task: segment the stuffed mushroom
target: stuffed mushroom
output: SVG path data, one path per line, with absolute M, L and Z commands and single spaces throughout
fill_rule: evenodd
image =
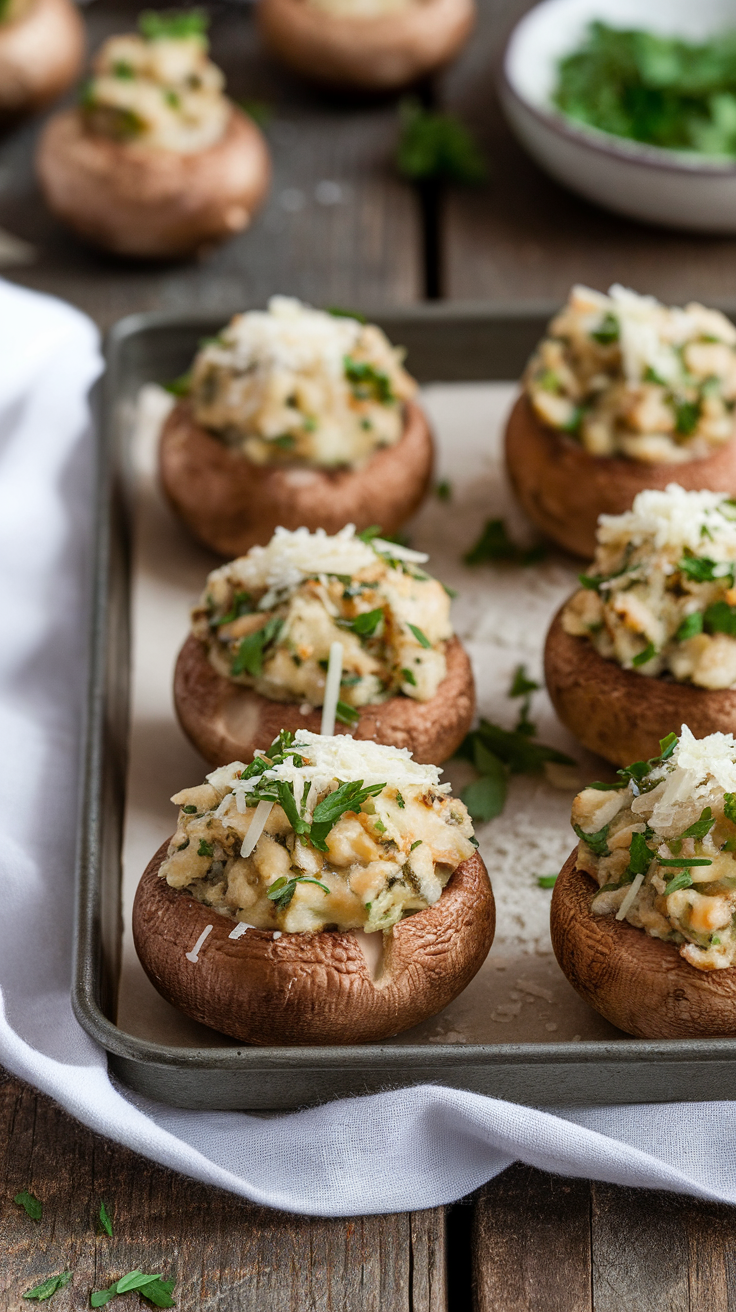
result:
M 574 554 L 590 557 L 595 549 L 595 529 L 600 513 L 617 514 L 630 508 L 637 493 L 649 488 L 664 489 L 674 478 L 686 489 L 736 493 L 736 328 L 722 313 L 692 303 L 684 309 L 664 307 L 654 299 L 614 285 L 607 296 L 577 286 L 530 361 L 506 431 L 506 463 L 511 480 L 525 512 L 549 537 Z
M 419 763 L 439 762 L 453 754 L 470 728 L 475 708 L 474 680 L 468 656 L 451 628 L 449 595 L 443 586 L 424 571 L 427 555 L 376 538 L 360 539 L 350 525 L 335 536 L 278 530 L 269 544 L 212 572 L 192 616 L 192 630 L 178 657 L 174 685 L 175 706 L 184 731 L 209 762 L 221 765 L 234 758 L 249 760 L 268 745 L 280 728 L 319 730 L 331 648 L 337 642 L 343 650 L 337 717 L 343 733 L 410 750 Z
M 260 0 L 257 12 L 260 27 L 267 44 L 290 66 L 309 79 L 340 88 L 355 87 L 371 91 L 386 91 L 407 85 L 448 63 L 464 45 L 475 22 L 474 0 Z
M 561 720 L 586 746 L 617 764 L 654 754 L 659 739 L 685 721 L 699 737 L 736 729 L 736 501 L 715 492 L 687 492 L 674 483 L 665 490 L 639 493 L 631 511 L 618 516 L 600 516 L 597 554 L 588 572 L 580 576 L 581 587 L 555 616 L 546 641 L 545 672 L 550 697 Z
M 418 386 L 402 366 L 403 351 L 392 346 L 379 327 L 361 322 L 355 317 L 316 310 L 288 297 L 274 296 L 265 310 L 240 314 L 196 355 L 190 374 L 178 383 L 182 396 L 163 426 L 160 449 L 160 477 L 171 504 L 197 539 L 224 556 L 237 556 L 269 541 L 277 527 L 339 530 L 348 522 L 363 530 L 376 523 L 390 535 L 415 511 L 424 496 L 431 477 L 433 450 L 427 419 L 414 400 Z
M 69 0 L 0 0 L 0 120 L 11 119 L 40 109 L 60 95 L 75 81 L 82 68 L 85 40 L 83 23 L 76 5 Z
M 446 1006 L 479 970 L 493 941 L 494 899 L 465 806 L 451 796 L 436 767 L 418 765 L 405 750 L 300 731 L 294 736 L 285 732 L 248 766 L 236 761 L 209 774 L 205 784 L 183 790 L 172 799 L 180 809 L 176 833 L 156 853 L 139 883 L 133 911 L 134 944 L 145 970 L 162 995 L 189 1016 L 241 1041 L 256 1044 L 343 1044 L 376 1041 L 415 1025 Z
M 572 820 L 579 842 L 555 884 L 551 912 L 552 941 L 558 961 L 573 986 L 599 1012 L 629 1034 L 651 1038 L 736 1036 L 736 743 L 732 734 L 716 733 L 697 740 L 684 724 L 679 738 L 673 733 L 661 742 L 657 757 L 622 768 L 616 784 L 595 783 L 581 792 L 573 803 Z
M 88 241 L 125 257 L 172 258 L 190 255 L 245 229 L 267 192 L 271 167 L 265 142 L 255 123 L 224 95 L 224 76 L 207 56 L 206 19 L 198 9 L 178 14 L 142 14 L 139 33 L 112 37 L 100 48 L 79 107 L 53 116 L 42 135 L 37 156 L 37 169 L 44 196 L 52 211 Z

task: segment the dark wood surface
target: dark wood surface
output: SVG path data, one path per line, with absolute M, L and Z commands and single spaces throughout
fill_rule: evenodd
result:
M 74 1270 L 73 1282 L 53 1300 L 59 1312 L 89 1306 L 89 1294 L 134 1266 L 175 1276 L 178 1308 L 252 1312 L 580 1312 L 731 1312 L 736 1308 L 736 1210 L 678 1198 L 559 1178 L 517 1165 L 453 1208 L 393 1216 L 328 1221 L 273 1213 L 158 1167 L 80 1127 L 45 1097 L 0 1074 L 0 1309 L 20 1309 L 24 1290 L 63 1267 Z M 38 258 L 26 268 L 2 271 L 19 282 L 69 298 L 106 326 L 125 313 L 154 308 L 228 311 L 282 290 L 324 304 L 363 307 L 415 301 L 428 290 L 450 297 L 502 301 L 562 300 L 573 280 L 604 287 L 616 279 L 675 301 L 736 298 L 736 241 L 683 236 L 618 220 L 573 197 L 544 177 L 513 142 L 496 104 L 491 73 L 507 29 L 528 0 L 484 0 L 478 33 L 453 70 L 421 94 L 459 112 L 474 125 L 490 156 L 492 179 L 479 191 L 450 190 L 429 213 L 393 169 L 398 123 L 396 102 L 342 103 L 322 97 L 273 65 L 258 45 L 246 8 L 216 4 L 213 43 L 236 97 L 270 102 L 274 113 L 267 131 L 276 170 L 271 200 L 250 231 L 198 264 L 130 266 L 86 250 L 46 215 L 33 181 L 30 146 L 39 126 L 31 123 L 0 141 L 0 225 L 34 244 Z M 135 7 L 123 0 L 100 0 L 86 11 L 92 47 L 108 32 L 128 26 Z M 35 1224 L 11 1200 L 24 1187 L 44 1201 L 44 1218 Z M 115 1238 L 100 1235 L 97 1217 L 102 1199 L 114 1215 Z M 139 1306 L 133 1293 L 117 1305 Z

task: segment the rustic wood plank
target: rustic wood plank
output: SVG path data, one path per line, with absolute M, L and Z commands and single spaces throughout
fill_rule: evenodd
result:
M 707 1312 L 732 1312 L 736 1305 L 736 1208 L 697 1202 L 688 1197 L 593 1183 L 591 1220 L 594 1312 Z
M 518 1162 L 484 1187 L 477 1201 L 473 1235 L 475 1300 L 475 1312 L 591 1312 L 590 1195 L 588 1182 L 548 1175 Z
M 531 0 L 479 0 L 481 15 L 476 37 L 439 87 L 441 100 L 474 128 L 489 157 L 493 176 L 488 185 L 477 191 L 454 189 L 444 204 L 442 292 L 447 297 L 506 301 L 563 300 L 574 281 L 604 289 L 616 280 L 676 304 L 694 297 L 708 302 L 736 298 L 736 238 L 691 235 L 637 223 L 613 215 L 581 199 L 554 183 L 522 152 L 505 123 L 494 91 L 494 74 L 510 27 L 531 4 Z
M 276 290 L 298 295 L 317 304 L 368 305 L 408 302 L 422 295 L 423 282 L 419 208 L 412 190 L 397 177 L 391 163 L 397 135 L 396 108 L 389 102 L 365 104 L 335 102 L 314 93 L 267 58 L 259 44 L 248 5 L 214 4 L 211 8 L 213 56 L 225 69 L 232 98 L 265 101 L 275 111 L 267 130 L 274 163 L 274 181 L 270 200 L 249 230 L 200 261 L 173 264 L 124 262 L 86 248 L 54 221 L 44 208 L 33 177 L 32 158 L 39 122 L 30 123 L 0 141 L 0 226 L 34 244 L 39 256 L 31 267 L 3 270 L 6 277 L 72 300 L 106 326 L 127 312 L 155 308 L 227 312 L 237 305 L 261 303 Z M 102 0 L 87 12 L 90 47 L 94 50 L 106 34 L 130 28 L 141 5 L 125 0 Z
M 67 1267 L 75 1272 L 72 1283 L 54 1298 L 58 1312 L 89 1307 L 89 1290 L 103 1287 L 129 1269 L 138 1268 L 177 1277 L 176 1300 L 180 1312 L 306 1312 L 446 1312 L 443 1209 L 408 1214 L 332 1220 L 295 1216 L 265 1209 L 165 1170 L 83 1128 L 47 1098 L 8 1076 L 0 1086 L 0 1281 L 0 1307 L 20 1309 L 22 1293 L 37 1282 Z M 12 1201 L 14 1194 L 27 1187 L 45 1204 L 42 1222 L 33 1222 Z M 99 1233 L 98 1213 L 103 1198 L 114 1219 L 114 1239 Z M 118 1306 L 138 1306 L 137 1294 Z

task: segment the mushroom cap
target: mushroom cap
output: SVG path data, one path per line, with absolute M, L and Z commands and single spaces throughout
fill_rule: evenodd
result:
M 507 470 L 517 496 L 527 515 L 548 537 L 572 553 L 590 560 L 595 555 L 597 521 L 600 514 L 620 514 L 630 509 L 637 494 L 645 489 L 664 489 L 674 481 L 689 491 L 706 489 L 736 494 L 736 441 L 733 437 L 707 457 L 680 463 L 652 463 L 619 457 L 593 456 L 569 436 L 544 424 L 538 419 L 527 396 L 523 393 L 516 401 L 506 426 L 505 453 Z
M 174 701 L 180 724 L 194 745 L 213 766 L 225 765 L 234 760 L 250 761 L 256 749 L 266 750 L 283 728 L 295 732 L 300 728 L 319 733 L 321 728 L 321 708 L 302 715 L 299 703 L 272 700 L 218 673 L 209 660 L 204 642 L 190 634 L 178 655 L 174 679 Z M 410 750 L 418 764 L 434 764 L 451 756 L 470 729 L 475 709 L 475 686 L 470 661 L 458 637 L 452 637 L 446 647 L 447 672 L 434 697 L 424 702 L 398 694 L 385 702 L 358 708 L 359 720 L 355 726 L 335 725 L 335 733 L 350 733 L 356 740 L 369 740 Z
M 63 93 L 76 79 L 82 68 L 85 49 L 85 29 L 77 7 L 69 0 L 34 0 L 29 9 L 14 21 L 0 25 L 0 118 L 37 110 Z
M 168 885 L 157 873 L 166 856 L 168 843 L 161 845 L 139 882 L 133 909 L 133 936 L 138 957 L 155 988 L 171 1003 L 193 1019 L 242 1041 L 262 1046 L 279 1045 L 350 1044 L 380 1040 L 415 1025 L 440 1011 L 466 987 L 483 963 L 493 941 L 495 912 L 491 886 L 483 860 L 476 853 L 457 868 L 436 904 L 399 922 L 389 934 L 359 935 L 353 932 L 284 933 L 277 939 L 270 930 L 249 929 L 237 941 L 228 938 L 236 923 Z M 361 945 L 361 939 L 383 940 L 383 958 L 376 978 Z M 213 926 L 194 964 L 186 956 L 207 926 Z
M 585 747 L 619 766 L 659 755 L 659 741 L 672 731 L 679 733 L 682 724 L 687 724 L 697 739 L 718 732 L 736 732 L 736 690 L 709 690 L 663 678 L 653 678 L 623 668 L 615 661 L 604 658 L 587 638 L 566 634 L 561 623 L 563 605 L 553 620 L 546 639 L 544 660 L 546 686 L 558 717 Z
M 271 169 L 268 151 L 262 134 L 251 119 L 233 105 L 223 136 L 205 150 L 188 153 L 157 149 L 139 143 L 118 141 L 86 131 L 81 111 L 72 108 L 51 118 L 40 138 L 36 166 L 43 193 L 51 210 L 87 241 L 126 257 L 169 258 L 184 256 L 232 236 L 246 227 L 268 190 Z
M 619 1028 L 636 1037 L 658 1039 L 736 1036 L 736 967 L 704 972 L 685 962 L 674 944 L 661 941 L 613 915 L 594 916 L 590 908 L 597 885 L 590 876 L 576 868 L 576 848 L 567 860 L 555 884 L 551 906 L 551 936 L 556 959 L 572 986 L 594 1009 Z
M 247 553 L 251 546 L 268 543 L 278 525 L 294 531 L 303 525 L 313 532 L 322 527 L 328 535 L 337 533 L 349 522 L 359 531 L 378 523 L 384 534 L 395 532 L 416 510 L 426 494 L 432 472 L 433 448 L 431 433 L 424 412 L 413 402 L 406 403 L 404 432 L 396 444 L 379 449 L 361 469 L 328 470 L 313 466 L 281 464 L 257 465 L 195 422 L 192 402 L 186 399 L 175 406 L 162 428 L 159 458 L 160 478 L 168 499 L 194 536 L 208 547 L 230 559 Z
M 357 87 L 367 90 L 384 91 L 406 85 L 449 62 L 466 41 L 475 21 L 474 0 L 421 0 L 398 12 L 372 17 L 331 15 L 320 11 L 302 0 L 260 0 L 257 10 L 259 25 L 265 41 L 284 62 L 311 80 L 338 87 Z

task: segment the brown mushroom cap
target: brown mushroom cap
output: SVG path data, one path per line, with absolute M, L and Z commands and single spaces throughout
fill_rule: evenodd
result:
M 85 30 L 78 8 L 69 0 L 33 0 L 32 5 L 15 20 L 0 25 L 0 118 L 38 110 L 64 92 L 75 80 L 81 71 L 85 48 Z
M 398 12 L 373 17 L 332 15 L 320 11 L 303 0 L 260 0 L 257 11 L 260 29 L 266 42 L 283 61 L 309 79 L 337 87 L 353 87 L 381 91 L 404 86 L 449 62 L 464 44 L 474 24 L 475 10 L 473 0 L 421 0 Z
M 576 850 L 572 852 L 555 883 L 551 907 L 551 937 L 557 961 L 573 987 L 594 1009 L 619 1028 L 636 1037 L 658 1039 L 736 1036 L 736 967 L 702 972 L 685 961 L 674 944 L 663 942 L 624 921 L 617 921 L 614 915 L 595 916 L 590 909 L 597 886 L 592 877 L 575 868 Z
M 266 750 L 281 730 L 321 732 L 321 708 L 302 715 L 298 703 L 274 701 L 218 673 L 208 659 L 205 644 L 191 634 L 181 649 L 175 669 L 174 698 L 177 715 L 183 730 L 209 763 L 218 767 L 234 760 L 250 761 L 256 749 Z M 387 745 L 409 749 L 419 764 L 439 763 L 452 755 L 470 729 L 475 709 L 475 686 L 470 661 L 458 637 L 451 638 L 446 647 L 447 673 L 434 697 L 424 703 L 400 694 L 381 704 L 360 707 L 358 724 L 349 727 L 336 724 L 335 733 L 351 733 L 356 740 L 371 740 Z
M 437 903 L 399 922 L 383 939 L 383 961 L 375 979 L 355 932 L 285 933 L 276 939 L 272 931 L 250 929 L 236 941 L 228 938 L 236 923 L 171 887 L 157 873 L 168 851 L 165 842 L 150 862 L 139 883 L 133 909 L 133 936 L 138 957 L 155 988 L 171 1003 L 192 1018 L 234 1038 L 257 1045 L 348 1044 L 377 1041 L 412 1027 L 446 1007 L 467 985 L 480 968 L 492 944 L 495 925 L 494 899 L 485 865 L 476 853 L 457 868 Z M 213 926 L 194 964 L 186 956 L 208 924 Z
M 191 400 L 178 403 L 165 421 L 161 436 L 159 462 L 161 482 L 170 502 L 197 540 L 230 559 L 246 553 L 252 546 L 268 544 L 277 526 L 293 530 L 305 526 L 312 532 L 320 528 L 333 535 L 352 522 L 359 531 L 378 523 L 385 534 L 395 532 L 416 510 L 426 494 L 432 472 L 433 448 L 431 433 L 424 412 L 413 402 L 406 403 L 404 432 L 397 444 L 379 449 L 361 469 L 328 470 L 312 466 L 282 464 L 257 465 L 196 423 Z
M 595 555 L 597 522 L 599 514 L 620 514 L 630 509 L 637 494 L 645 489 L 664 489 L 673 481 L 688 490 L 710 490 L 736 494 L 736 440 L 732 439 L 705 458 L 679 463 L 652 463 L 617 457 L 595 457 L 569 436 L 540 422 L 525 393 L 517 399 L 508 421 L 505 438 L 506 465 L 514 490 L 526 514 L 547 536 L 571 553 L 590 559 Z
M 270 160 L 264 138 L 252 120 L 233 105 L 223 136 L 210 147 L 190 154 L 157 149 L 138 143 L 117 141 L 87 131 L 80 111 L 70 109 L 51 118 L 39 141 L 36 165 L 41 187 L 50 209 L 87 241 L 123 256 L 147 258 L 173 258 L 187 255 L 232 236 L 246 227 L 267 192 L 270 180 Z
M 697 739 L 717 732 L 736 732 L 736 690 L 709 690 L 663 678 L 651 678 L 623 668 L 616 661 L 603 658 L 587 638 L 566 634 L 561 621 L 563 606 L 552 621 L 545 644 L 545 678 L 548 691 L 558 717 L 585 747 L 619 766 L 659 755 L 659 741 L 672 731 L 679 733 L 682 724 L 687 724 Z

